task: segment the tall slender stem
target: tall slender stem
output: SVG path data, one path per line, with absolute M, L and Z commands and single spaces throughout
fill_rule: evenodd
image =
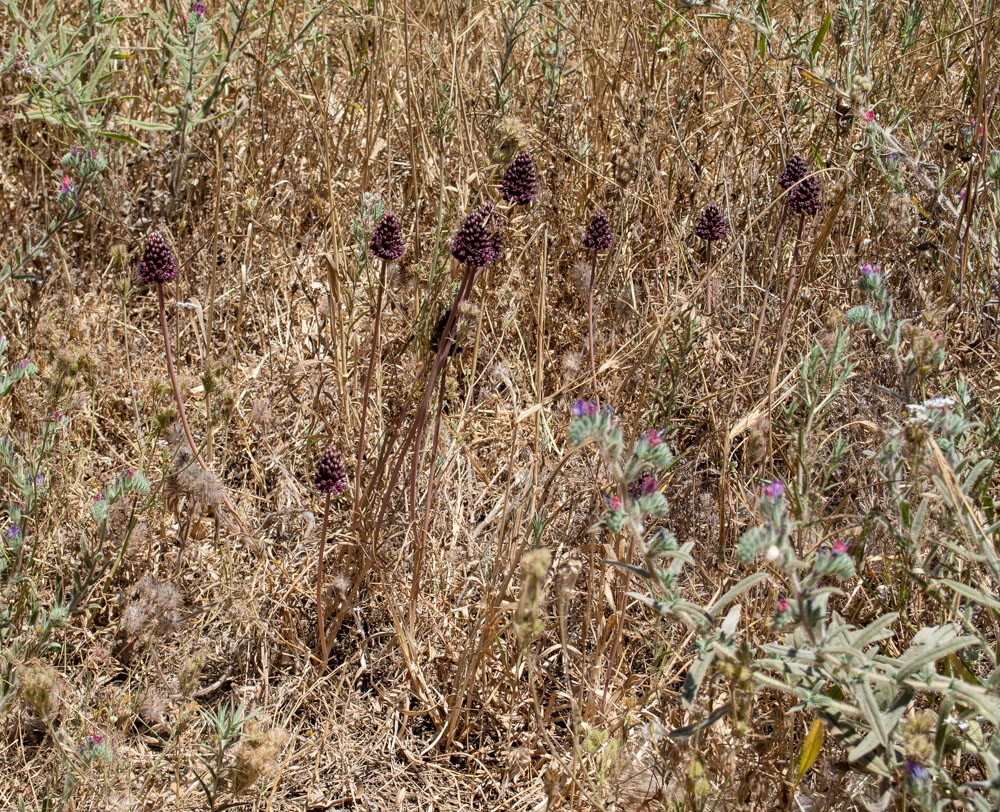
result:
M 177 405 L 179 418 L 188 444 L 194 456 L 202 470 L 208 472 L 209 468 L 201 455 L 191 432 L 174 368 L 171 345 L 166 317 L 165 301 L 162 284 L 157 284 L 158 299 L 161 328 L 164 340 L 166 361 L 171 384 Z M 224 490 L 222 496 L 224 504 L 239 526 L 244 535 L 249 536 L 249 532 L 244 522 L 229 499 Z
M 776 271 L 784 228 L 787 218 L 788 208 L 786 202 L 783 206 L 775 238 L 773 257 L 764 286 L 764 290 L 760 310 L 758 316 L 758 322 L 755 334 L 753 347 L 749 364 L 750 370 L 754 366 L 759 348 L 771 285 Z
M 331 494 L 327 492 L 325 502 L 317 560 L 316 591 L 317 619 L 317 634 L 320 656 L 320 673 L 325 672 L 328 662 L 328 651 L 325 630 L 325 611 L 323 595 L 324 591 L 324 559 L 331 499 Z
M 366 373 L 358 438 L 355 481 L 352 510 L 352 531 L 355 526 L 357 519 L 360 495 L 362 460 L 364 455 L 366 435 L 366 423 L 370 391 L 376 357 L 379 351 L 380 323 L 383 295 L 388 264 L 388 260 L 383 259 L 377 289 L 373 333 L 368 368 Z
M 782 354 L 785 332 L 791 308 L 791 304 L 797 284 L 797 274 L 799 255 L 806 214 L 802 212 L 800 216 L 789 272 L 788 286 L 784 302 L 776 340 L 775 366 L 779 365 Z
M 588 293 L 588 346 L 592 377 L 592 384 L 593 394 L 596 400 L 598 398 L 597 389 L 594 330 L 594 299 L 597 264 L 597 252 L 595 249 L 592 254 L 591 268 Z
M 706 242 L 706 267 L 705 290 L 705 303 L 706 315 L 710 316 L 712 312 L 711 281 L 712 271 L 712 240 Z

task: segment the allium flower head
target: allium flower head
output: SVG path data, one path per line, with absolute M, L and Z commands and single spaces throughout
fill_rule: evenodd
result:
M 781 188 L 786 190 L 792 187 L 806 176 L 808 172 L 808 168 L 806 163 L 798 154 L 793 154 L 789 159 L 786 165 L 778 177 L 778 183 Z
M 178 275 L 178 265 L 173 253 L 160 233 L 154 231 L 147 238 L 144 253 L 137 267 L 137 273 L 141 280 L 150 284 L 162 284 L 172 280 Z
M 593 215 L 584 235 L 583 242 L 584 247 L 595 252 L 607 250 L 612 246 L 613 238 L 608 215 L 604 209 L 598 209 Z
M 710 242 L 720 240 L 728 234 L 729 228 L 728 224 L 721 212 L 715 204 L 709 204 L 696 222 L 694 229 L 694 234 L 704 240 Z
M 497 231 L 489 231 L 486 225 L 492 212 L 492 203 L 487 203 L 473 211 L 466 217 L 452 241 L 451 253 L 460 263 L 476 268 L 480 268 L 498 259 L 502 255 L 503 249 L 502 235 Z
M 524 205 L 537 198 L 538 190 L 537 175 L 533 160 L 528 150 L 522 150 L 514 159 L 504 172 L 500 185 L 501 194 L 505 200 L 519 204 Z
M 336 495 L 344 490 L 347 485 L 346 475 L 343 467 L 341 453 L 333 446 L 328 446 L 318 461 L 316 473 L 314 479 L 314 486 L 319 493 Z
M 799 213 L 814 215 L 821 209 L 821 189 L 819 181 L 815 175 L 805 177 L 788 195 L 787 202 L 789 210 Z
M 400 225 L 398 218 L 394 212 L 388 211 L 380 219 L 374 229 L 369 242 L 370 251 L 381 259 L 389 261 L 397 260 L 405 254 L 405 245 Z

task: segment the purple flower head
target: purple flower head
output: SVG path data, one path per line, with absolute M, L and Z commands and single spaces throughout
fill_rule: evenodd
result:
M 537 174 L 533 160 L 528 150 L 522 150 L 514 159 L 504 172 L 500 184 L 500 191 L 503 198 L 509 202 L 525 205 L 536 199 L 538 192 Z
M 17 369 L 25 369 L 31 364 L 30 359 L 25 358 L 17 362 L 14 366 Z
M 592 251 L 597 252 L 609 249 L 613 243 L 613 238 L 608 215 L 604 209 L 598 209 L 593 215 L 586 229 L 583 241 L 583 246 Z
M 473 211 L 466 217 L 452 241 L 451 253 L 460 263 L 475 268 L 480 268 L 500 258 L 503 251 L 502 235 L 497 231 L 487 230 L 487 223 L 492 213 L 492 203 L 487 203 Z
M 642 495 L 650 495 L 657 490 L 657 482 L 654 476 L 648 475 L 642 478 L 642 485 L 641 489 Z
M 662 439 L 660 432 L 656 429 L 649 429 L 646 433 L 646 438 L 649 445 L 655 447 L 662 443 Z
M 802 214 L 815 215 L 821 208 L 821 187 L 818 179 L 814 174 L 806 177 L 791 190 L 787 197 L 787 203 L 789 210 Z
M 62 179 L 59 194 L 62 196 L 69 196 L 73 194 L 75 186 L 72 180 L 69 176 L 64 176 Z
M 137 274 L 142 281 L 151 284 L 161 284 L 173 280 L 178 274 L 178 266 L 175 256 L 163 237 L 159 232 L 154 231 L 147 238 L 143 256 L 137 267 Z
M 793 154 L 789 159 L 786 165 L 778 177 L 778 183 L 784 191 L 790 188 L 805 177 L 808 171 L 807 163 L 797 154 Z
M 780 597 L 777 604 L 779 612 L 787 612 L 790 607 L 789 601 L 784 597 Z
M 620 498 L 616 496 L 605 495 L 605 499 L 606 503 L 610 510 L 615 511 L 619 510 L 621 506 Z
M 6 533 L 8 538 L 14 538 L 19 534 L 19 530 L 18 526 L 14 524 L 10 524 L 7 529 Z
M 715 204 L 709 204 L 697 220 L 694 229 L 694 234 L 707 242 L 717 241 L 725 237 L 729 231 L 729 226 L 721 212 Z
M 922 781 L 927 780 L 930 776 L 929 771 L 917 762 L 909 758 L 904 761 L 904 768 L 909 777 L 915 781 Z
M 346 475 L 343 467 L 341 454 L 332 444 L 324 452 L 318 461 L 316 473 L 314 479 L 314 486 L 319 493 L 336 495 L 346 489 L 347 485 Z
M 35 481 L 36 485 L 41 485 L 44 481 L 45 478 L 43 474 L 39 473 L 35 475 Z
M 369 247 L 373 254 L 384 260 L 391 261 L 400 259 L 405 254 L 405 245 L 400 225 L 398 218 L 394 212 L 388 211 L 380 219 L 374 229 L 369 242 Z
M 192 4 L 190 9 L 191 13 L 200 16 L 204 16 L 205 12 L 205 7 L 204 3 L 196 2 Z
M 592 417 L 596 415 L 598 410 L 597 405 L 592 401 L 580 398 L 571 406 L 571 412 L 574 417 Z
M 764 487 L 763 493 L 764 497 L 770 501 L 774 502 L 783 497 L 785 490 L 784 484 L 778 480 L 774 480 Z
M 865 263 L 861 269 L 862 276 L 869 277 L 875 275 L 881 275 L 881 268 L 880 264 L 873 265 L 870 263 Z
M 837 540 L 832 544 L 830 551 L 830 557 L 836 558 L 848 552 L 848 546 L 846 542 L 842 540 Z

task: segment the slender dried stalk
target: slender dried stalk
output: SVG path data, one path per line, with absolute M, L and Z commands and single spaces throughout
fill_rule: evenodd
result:
M 805 220 L 805 213 L 800 213 L 799 222 L 789 272 L 788 286 L 785 297 L 780 321 L 776 339 L 775 365 L 779 364 L 782 353 L 786 328 L 791 308 L 791 304 L 798 280 L 797 273 L 800 249 Z
M 317 619 L 317 637 L 319 646 L 320 662 L 320 673 L 325 672 L 328 662 L 328 651 L 327 640 L 324 628 L 325 624 L 325 611 L 323 595 L 324 591 L 324 559 L 331 500 L 331 494 L 327 492 L 324 509 L 317 560 L 316 591 Z
M 388 260 L 383 259 L 377 289 L 373 331 L 369 362 L 366 374 L 363 395 L 357 448 L 355 482 L 352 510 L 352 532 L 356 524 L 361 488 L 361 475 L 362 463 L 365 447 L 365 439 L 366 423 L 370 392 L 375 362 L 379 349 L 380 327 L 383 296 L 387 272 Z
M 592 388 L 595 399 L 597 396 L 597 383 L 595 353 L 594 330 L 594 298 L 597 264 L 597 250 L 591 252 L 592 259 L 588 293 L 588 345 L 592 379 Z
M 203 471 L 209 472 L 209 467 L 202 457 L 194 440 L 187 418 L 174 367 L 166 315 L 165 301 L 162 284 L 157 284 L 160 320 L 165 347 L 166 362 L 171 383 L 178 409 L 178 415 L 187 441 L 195 458 Z M 249 530 L 224 491 L 222 495 L 224 504 L 239 526 L 244 535 L 249 536 Z
M 771 286 L 777 267 L 780 252 L 781 242 L 787 217 L 788 210 L 787 201 L 783 204 L 775 239 L 773 257 L 764 286 L 764 290 L 756 328 L 753 347 L 749 364 L 749 369 L 753 368 L 756 360 L 761 338 Z

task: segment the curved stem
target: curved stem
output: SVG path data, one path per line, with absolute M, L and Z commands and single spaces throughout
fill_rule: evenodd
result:
M 324 558 L 331 498 L 331 494 L 327 493 L 325 503 L 317 561 L 316 592 L 317 616 L 317 635 L 320 653 L 320 673 L 325 672 L 328 661 L 328 651 L 325 630 L 325 613 L 323 596 L 324 586 Z
M 188 444 L 194 456 L 202 470 L 208 472 L 209 468 L 200 453 L 192 435 L 184 407 L 173 363 L 172 353 L 166 317 L 164 293 L 162 284 L 157 284 L 157 288 L 161 327 L 164 340 L 166 361 L 171 384 L 177 405 L 179 418 Z M 224 490 L 222 496 L 224 504 L 239 526 L 244 535 L 249 536 L 249 532 L 244 522 L 229 499 Z

